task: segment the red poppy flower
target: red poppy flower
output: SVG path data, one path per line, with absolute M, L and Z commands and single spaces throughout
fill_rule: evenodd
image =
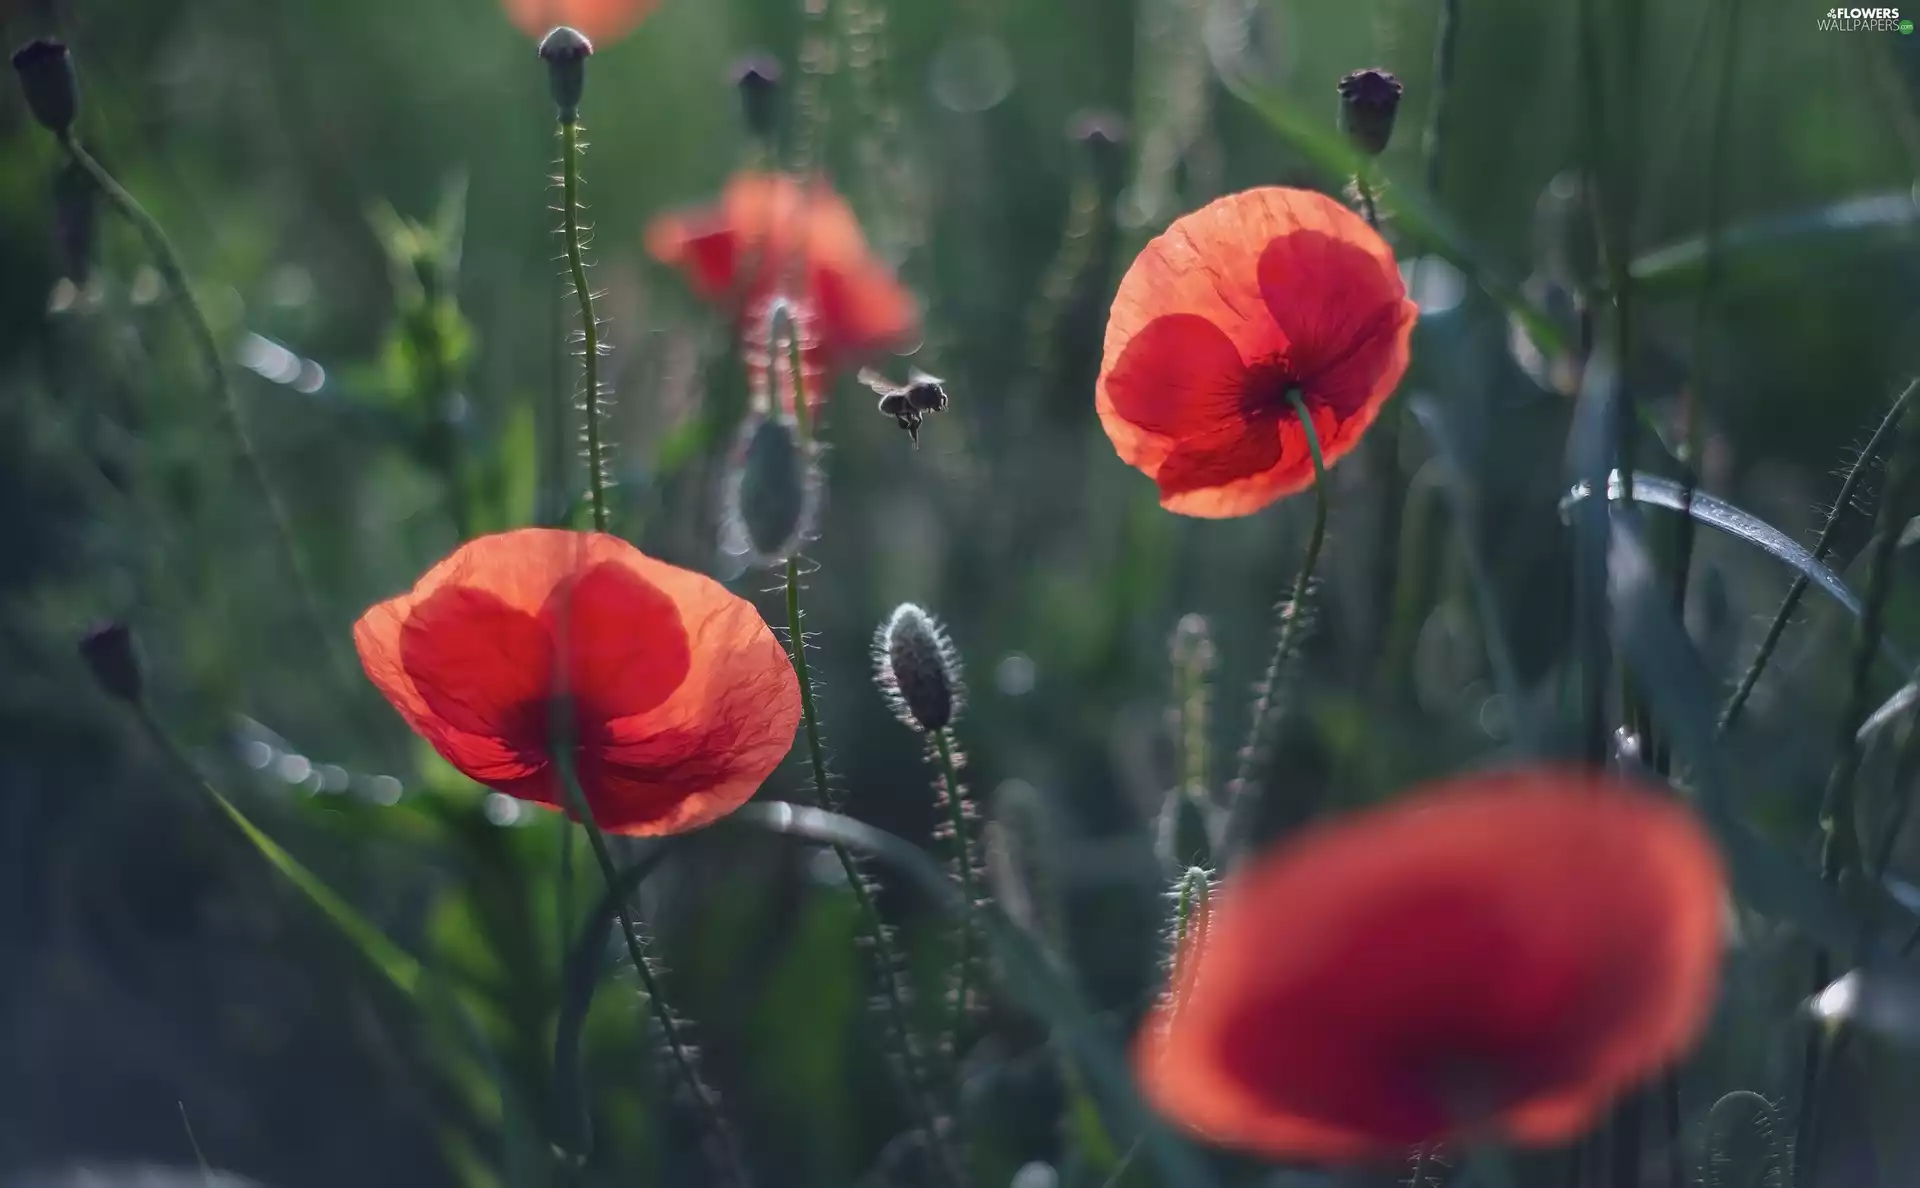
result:
M 374 606 L 355 624 L 355 642 L 368 675 L 416 732 L 465 775 L 508 795 L 555 807 L 566 801 L 550 756 L 552 711 L 557 691 L 568 695 L 578 781 L 600 826 L 636 836 L 670 834 L 705 825 L 745 803 L 790 750 L 800 714 L 798 684 L 784 651 L 753 607 L 706 577 L 652 559 L 614 536 L 547 529 L 521 529 L 471 540 L 425 574 L 410 592 Z
M 764 352 L 767 319 L 775 297 L 787 297 L 797 317 L 812 406 L 821 400 L 832 375 L 863 358 L 907 343 L 918 331 L 918 316 L 914 301 L 885 264 L 873 255 L 851 209 L 823 178 L 807 183 L 786 174 L 744 171 L 727 182 L 717 207 L 659 217 L 645 230 L 648 249 L 658 259 L 681 270 L 697 293 L 728 308 L 739 318 L 743 337 Z
M 1149 1098 L 1167 1116 L 1211 1140 L 1280 1158 L 1334 1160 L 1400 1156 L 1416 1144 L 1492 1138 L 1525 1145 L 1552 1145 L 1577 1137 L 1620 1093 L 1680 1054 L 1702 1030 L 1715 996 L 1722 942 L 1723 877 L 1715 848 L 1693 816 L 1678 804 L 1598 776 L 1547 767 L 1453 780 L 1384 809 L 1311 830 L 1229 879 L 1215 901 L 1207 938 L 1177 1006 L 1164 1002 L 1137 1041 L 1136 1062 Z
M 519 30 L 531 38 L 540 39 L 557 26 L 571 26 L 596 43 L 613 41 L 632 32 L 657 6 L 658 0 L 502 0 L 507 15 Z
M 1360 217 L 1324 194 L 1269 186 L 1228 196 L 1177 220 L 1143 250 L 1119 285 L 1110 316 L 1096 398 L 1098 415 L 1121 458 L 1156 481 L 1164 508 L 1191 516 L 1228 517 L 1248 514 L 1313 484 L 1314 470 L 1306 437 L 1287 392 L 1297 390 L 1311 415 L 1328 465 L 1354 448 L 1404 374 L 1417 307 L 1408 299 L 1390 248 Z

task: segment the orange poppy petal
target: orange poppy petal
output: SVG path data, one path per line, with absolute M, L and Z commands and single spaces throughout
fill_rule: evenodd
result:
M 540 39 L 557 26 L 572 26 L 595 42 L 610 42 L 631 33 L 656 7 L 657 0 L 503 0 L 503 5 L 510 20 L 528 37 Z
M 1274 422 L 1279 442 L 1278 462 L 1268 470 L 1215 486 L 1169 493 L 1162 489 L 1161 505 L 1174 513 L 1203 518 L 1229 518 L 1252 514 L 1284 497 L 1312 487 L 1316 476 L 1306 438 L 1295 417 L 1287 416 Z M 1324 449 L 1338 432 L 1334 415 L 1324 407 L 1309 408 Z
M 367 611 L 354 626 L 355 646 L 368 677 L 415 732 L 458 769 L 478 780 L 485 773 L 511 772 L 522 776 L 518 754 L 500 740 L 456 729 L 431 708 L 403 666 L 401 638 L 412 601 L 410 594 L 376 606 Z
M 565 680 L 575 702 L 583 742 L 598 735 L 608 721 L 644 714 L 666 701 L 684 680 L 691 664 L 688 641 L 675 601 L 623 557 L 621 561 L 602 561 L 556 591 L 541 612 L 545 630 L 567 642 L 560 652 L 568 658 Z
M 1596 1119 L 1613 1098 L 1687 1048 L 1712 1006 L 1720 957 L 1723 884 L 1719 860 L 1703 829 L 1683 807 L 1636 789 L 1576 771 L 1534 769 L 1453 781 L 1385 809 L 1309 831 L 1230 881 L 1220 894 L 1190 994 L 1178 1014 L 1149 1021 L 1136 1054 L 1147 1095 L 1170 1117 L 1218 1141 L 1279 1157 L 1334 1160 L 1397 1155 L 1417 1143 L 1492 1135 L 1528 1145 L 1564 1142 Z
M 811 286 L 822 326 L 821 338 L 837 357 L 865 356 L 903 344 L 917 332 L 919 317 L 914 299 L 886 269 L 870 264 L 863 264 L 846 271 L 828 268 L 818 269 Z
M 1154 476 L 1163 498 L 1218 488 L 1265 474 L 1280 463 L 1283 455 L 1279 429 L 1273 418 L 1263 418 L 1248 422 L 1234 422 L 1202 435 L 1185 438 L 1161 463 Z
M 707 212 L 688 212 L 660 216 L 649 223 L 644 232 L 644 242 L 648 252 L 661 262 L 680 270 L 697 293 L 710 300 L 730 294 L 737 282 L 738 248 L 735 229 Z
M 1154 320 L 1132 338 L 1107 376 L 1099 412 L 1124 419 L 1131 425 L 1166 438 L 1211 433 L 1242 423 L 1248 371 L 1233 343 L 1212 323 L 1196 314 L 1171 314 Z

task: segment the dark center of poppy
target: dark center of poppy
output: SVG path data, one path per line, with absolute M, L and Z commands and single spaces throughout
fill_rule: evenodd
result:
M 1241 412 L 1247 419 L 1280 419 L 1299 416 L 1294 406 L 1295 399 L 1310 403 L 1301 379 L 1286 356 L 1277 354 L 1257 362 L 1250 369 L 1241 398 Z

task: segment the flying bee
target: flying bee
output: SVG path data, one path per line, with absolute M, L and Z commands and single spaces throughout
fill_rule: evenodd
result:
M 894 417 L 898 425 L 907 432 L 916 449 L 918 444 L 918 433 L 926 416 L 946 409 L 949 399 L 942 380 L 917 369 L 911 369 L 905 385 L 897 385 L 872 369 L 862 369 L 856 378 L 879 395 L 878 410 L 883 414 Z

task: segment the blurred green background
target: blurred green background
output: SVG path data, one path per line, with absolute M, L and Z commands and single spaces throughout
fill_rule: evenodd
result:
M 315 638 L 264 511 L 241 478 L 186 330 L 131 230 L 99 210 L 85 277 L 61 241 L 57 147 L 12 92 L 0 104 L 0 1172 L 92 1161 L 209 1162 L 278 1186 L 545 1183 L 562 934 L 596 889 L 585 861 L 561 904 L 554 820 L 485 798 L 416 744 L 352 663 L 349 625 L 454 546 L 456 502 L 478 532 L 566 516 L 580 487 L 553 231 L 554 116 L 534 48 L 488 0 L 0 0 L 8 44 L 55 33 L 73 45 L 85 93 L 80 135 L 176 238 L 230 356 L 260 456 L 291 515 L 330 640 Z M 1165 885 L 1151 826 L 1175 774 L 1168 639 L 1183 614 L 1206 615 L 1218 655 L 1208 731 L 1215 774 L 1228 772 L 1310 517 L 1304 498 L 1220 524 L 1172 517 L 1100 433 L 1091 402 L 1107 299 L 1134 251 L 1176 214 L 1256 183 L 1340 187 L 1221 84 L 1220 65 L 1251 72 L 1331 128 L 1340 74 L 1380 64 L 1408 86 L 1387 168 L 1417 191 L 1433 91 L 1436 0 L 812 0 L 666 0 L 632 37 L 599 47 L 583 106 L 595 281 L 613 345 L 615 528 L 656 556 L 719 576 L 778 620 L 777 577 L 722 549 L 720 493 L 746 390 L 727 324 L 640 247 L 650 217 L 711 198 L 749 151 L 727 70 L 747 50 L 771 51 L 815 100 L 829 173 L 926 311 L 916 365 L 945 378 L 953 399 L 917 449 L 845 378 L 829 407 L 826 502 L 805 595 L 831 766 L 855 816 L 923 841 L 937 817 L 918 739 L 893 721 L 871 682 L 871 632 L 901 600 L 940 614 L 968 664 L 967 779 L 1003 850 L 995 887 L 1018 899 L 1041 864 L 1079 979 L 1122 1035 L 1155 992 Z M 1920 167 L 1920 37 L 1816 32 L 1825 0 L 1684 0 L 1645 8 L 1642 62 L 1611 108 L 1631 172 L 1635 256 L 1700 235 L 1720 193 L 1724 226 L 1752 228 L 1702 301 L 1699 269 L 1649 270 L 1631 376 L 1652 423 L 1675 435 L 1685 391 L 1700 402 L 1706 488 L 1809 541 L 1845 462 L 1920 361 L 1914 182 Z M 1412 604 L 1396 621 L 1378 582 L 1384 446 L 1338 466 L 1316 630 L 1269 771 L 1269 832 L 1498 754 L 1508 733 L 1457 528 L 1463 507 L 1523 683 L 1552 705 L 1572 650 L 1562 494 L 1571 400 L 1488 297 L 1430 261 L 1408 395 L 1430 399 L 1459 454 L 1468 500 L 1441 497 L 1431 438 L 1400 419 Z M 677 845 L 643 896 L 669 986 L 767 1186 L 915 1183 L 854 937 L 852 898 L 832 868 L 791 847 L 730 832 Z M 1583 158 L 1575 5 L 1464 0 L 1434 208 L 1447 212 L 1480 265 L 1564 311 L 1569 217 L 1549 187 Z M 453 1010 L 423 1023 L 89 683 L 72 642 L 94 617 L 123 616 L 140 632 L 158 710 L 243 808 L 424 964 L 490 1041 L 494 1068 L 467 1059 Z M 1847 621 L 1810 599 L 1732 745 L 1742 806 L 1805 858 L 1846 668 Z M 964 1063 L 980 1184 L 1045 1160 L 1070 1183 L 1102 1184 L 1038 1024 L 1000 1009 Z M 622 980 L 603 990 L 588 1025 L 586 1077 L 598 1135 L 589 1183 L 701 1184 L 694 1129 L 635 1040 L 640 1012 Z M 1683 1080 L 1690 1145 L 1719 1094 L 1745 1086 L 1779 1098 L 1794 1072 L 1797 942 L 1764 928 L 1748 938 L 1719 1028 Z M 1717 676 L 1737 675 L 1790 575 L 1763 553 L 1703 532 L 1688 619 Z M 1865 1043 L 1855 1056 L 1867 1106 L 1846 1113 L 1850 1185 L 1914 1183 L 1916 1069 Z M 943 939 L 914 898 L 887 882 L 883 908 L 930 970 Z M 1116 160 L 1068 133 L 1095 109 L 1129 126 Z M 1896 598 L 1891 634 L 1920 644 L 1920 598 Z M 798 753 L 765 794 L 801 798 L 809 781 Z M 448 232 L 422 248 L 407 224 Z

